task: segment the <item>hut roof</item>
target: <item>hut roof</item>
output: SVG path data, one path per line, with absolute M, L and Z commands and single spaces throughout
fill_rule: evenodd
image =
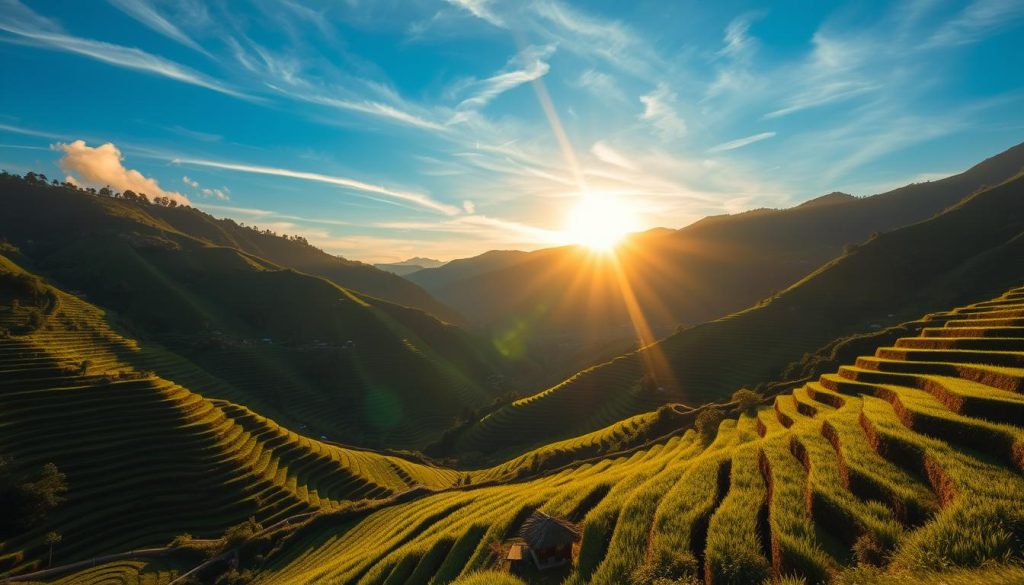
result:
M 523 524 L 520 530 L 520 535 L 532 549 L 540 550 L 574 542 L 580 538 L 580 529 L 574 524 L 564 519 L 553 517 L 536 510 Z
M 524 559 L 524 544 L 519 543 L 515 543 L 510 546 L 508 552 L 506 556 L 506 560 L 517 561 Z

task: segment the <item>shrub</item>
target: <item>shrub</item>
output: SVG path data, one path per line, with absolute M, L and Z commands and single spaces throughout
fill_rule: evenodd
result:
M 248 520 L 227 529 L 222 537 L 223 547 L 225 549 L 232 548 L 252 538 L 263 529 L 262 525 L 257 522 L 254 517 L 250 517 Z
M 695 428 L 705 442 L 709 442 L 714 439 L 720 424 L 725 418 L 725 414 L 718 407 L 711 407 L 703 409 L 695 420 Z
M 736 403 L 741 412 L 749 413 L 763 402 L 763 395 L 746 388 L 741 388 L 732 394 L 732 401 Z

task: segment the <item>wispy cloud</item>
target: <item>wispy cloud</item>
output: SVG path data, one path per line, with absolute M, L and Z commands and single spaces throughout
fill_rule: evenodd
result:
M 362 113 L 387 120 L 394 123 L 435 131 L 447 131 L 446 127 L 440 123 L 429 120 L 421 116 L 408 112 L 387 104 L 373 101 L 353 101 L 334 98 L 316 94 L 307 94 L 275 88 L 292 97 L 307 102 L 344 110 Z
M 209 57 L 208 52 L 179 28 L 161 15 L 154 6 L 145 0 L 107 0 L 113 5 L 128 15 L 156 32 Z
M 769 131 L 722 143 L 714 146 L 708 149 L 708 153 L 715 153 L 733 150 L 777 136 L 775 131 Z
M 36 137 L 51 139 L 67 139 L 65 135 L 53 133 L 4 124 L 0 124 L 0 131 Z
M 498 27 L 505 28 L 505 21 L 493 12 L 492 0 L 446 0 L 451 4 L 466 10 L 476 17 Z
M 526 48 L 510 60 L 505 70 L 485 79 L 467 84 L 473 95 L 460 102 L 456 109 L 460 111 L 481 109 L 492 100 L 503 93 L 521 85 L 538 79 L 546 74 L 551 69 L 546 61 L 555 51 L 555 45 L 531 46 Z
M 458 207 L 438 202 L 424 194 L 391 189 L 348 178 L 317 173 L 270 167 L 234 163 L 199 159 L 174 159 L 172 163 L 177 164 L 202 166 L 249 173 L 278 176 L 330 184 L 356 191 L 380 195 L 397 200 L 415 204 L 421 207 L 449 215 L 457 215 L 462 210 Z
M 952 46 L 973 43 L 993 33 L 1010 26 L 1024 17 L 1024 4 L 1018 0 L 975 0 L 963 9 L 956 17 L 942 25 L 931 37 L 927 44 L 931 46 Z
M 640 115 L 640 119 L 649 122 L 664 140 L 672 140 L 682 137 L 686 132 L 686 126 L 685 122 L 676 111 L 675 107 L 677 96 L 665 83 L 659 83 L 658 87 L 651 93 L 641 96 L 640 100 L 644 106 L 644 112 Z
M 627 101 L 625 94 L 612 76 L 597 70 L 591 68 L 582 72 L 576 81 L 576 85 L 586 89 L 594 95 L 601 98 L 610 99 L 622 102 Z
M 637 170 L 635 163 L 603 141 L 596 141 L 591 148 L 591 153 L 604 162 L 633 171 Z
M 764 118 L 769 119 L 780 118 L 800 111 L 849 99 L 879 89 L 879 85 L 873 82 L 856 80 L 837 80 L 809 88 L 785 100 L 784 106 L 765 114 Z
M 185 66 L 141 50 L 104 42 L 77 37 L 54 30 L 52 24 L 14 0 L 7 0 L 5 5 L 17 7 L 17 18 L 0 20 L 0 30 L 15 36 L 0 36 L 0 41 L 12 42 L 16 39 L 44 48 L 79 54 L 114 66 L 141 71 L 244 99 L 255 100 L 260 99 L 233 88 Z

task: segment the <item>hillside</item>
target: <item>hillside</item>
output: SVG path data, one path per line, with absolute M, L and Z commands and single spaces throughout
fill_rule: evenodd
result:
M 134 205 L 130 210 L 125 208 L 130 202 L 83 200 L 75 190 L 59 189 L 32 191 L 30 186 L 12 177 L 4 177 L 0 183 L 0 202 L 10 214 L 0 226 L 8 239 L 37 239 L 38 234 L 66 234 L 69 239 L 86 231 L 124 228 L 113 219 L 127 219 L 161 229 L 170 229 L 211 245 L 233 248 L 283 267 L 326 278 L 340 286 L 398 304 L 421 309 L 447 321 L 458 323 L 461 319 L 453 310 L 439 302 L 423 289 L 398 276 L 363 263 L 327 254 L 300 237 L 280 236 L 268 231 L 240 225 L 229 219 L 217 219 L 192 207 L 169 207 L 158 205 Z
M 911 185 L 864 199 L 834 193 L 790 209 L 757 211 L 706 218 L 676 232 L 638 234 L 619 247 L 614 264 L 572 246 L 525 253 L 493 252 L 408 276 L 442 301 L 455 308 L 497 340 L 510 335 L 518 336 L 531 354 L 542 359 L 568 339 L 575 343 L 599 335 L 615 339 L 632 338 L 631 318 L 620 281 L 627 279 L 641 313 L 657 336 L 664 336 L 680 324 L 693 325 L 741 310 L 789 286 L 841 253 L 845 245 L 863 242 L 873 233 L 883 233 L 930 218 L 981 188 L 1000 184 L 1024 169 L 1024 144 L 986 160 L 963 173 L 936 181 Z
M 443 323 L 423 312 L 356 293 L 322 278 L 298 272 L 235 248 L 215 245 L 177 230 L 170 218 L 204 218 L 190 209 L 171 209 L 44 185 L 32 185 L 2 190 L 4 213 L 0 219 L 0 233 L 19 247 L 25 263 L 67 289 L 87 295 L 89 300 L 116 312 L 117 324 L 222 383 L 202 387 L 204 395 L 238 402 L 281 423 L 341 442 L 390 447 L 418 447 L 428 442 L 462 412 L 488 403 L 503 391 L 510 364 L 495 351 L 454 326 Z
M 385 497 L 419 485 L 446 487 L 457 481 L 459 473 L 396 457 L 331 445 L 288 430 L 238 404 L 215 398 L 218 381 L 188 363 L 125 337 L 112 328 L 103 310 L 43 283 L 37 295 L 10 284 L 32 277 L 0 256 L 0 326 L 6 334 L 0 338 L 0 456 L 13 462 L 15 473 L 53 462 L 67 477 L 68 497 L 47 520 L 48 525 L 59 527 L 64 539 L 60 558 L 71 561 L 128 548 L 163 545 L 186 531 L 198 537 L 219 536 L 226 527 L 252 517 L 268 523 L 306 512 L 335 509 L 348 500 Z M 43 526 L 9 539 L 0 534 L 0 566 L 3 571 L 29 568 L 39 557 Z M 207 395 L 196 394 L 194 387 L 203 387 Z
M 1024 288 L 1017 287 L 995 299 L 921 317 L 921 335 L 900 340 L 773 401 L 725 419 L 708 415 L 697 430 L 680 430 L 641 448 L 515 482 L 448 489 L 316 516 L 295 527 L 268 532 L 241 549 L 235 570 L 225 562 L 207 565 L 204 579 L 212 582 L 218 575 L 243 574 L 255 584 L 356 583 L 496 583 L 637 584 L 657 582 L 728 584 L 762 583 L 819 583 L 1018 582 L 1024 575 L 1018 563 L 1024 558 L 1024 477 Z M 520 525 L 535 509 L 579 523 L 582 534 L 574 564 L 539 575 L 529 564 L 516 564 L 511 575 L 483 574 L 471 581 L 474 572 L 507 567 L 501 561 Z M 77 583 L 99 583 L 100 575 L 117 573 L 166 584 L 174 573 L 163 560 L 127 559 L 67 577 Z
M 627 354 L 579 373 L 556 386 L 503 407 L 465 429 L 452 448 L 457 452 L 487 454 L 500 459 L 554 440 L 586 433 L 667 402 L 676 401 L 692 405 L 721 400 L 739 388 L 778 378 L 788 364 L 840 337 L 901 323 L 924 311 L 932 311 L 1007 287 L 1024 278 L 1024 176 L 973 195 L 937 217 L 874 238 L 862 245 L 850 248 L 848 252 L 772 298 L 739 313 L 678 332 L 638 352 Z

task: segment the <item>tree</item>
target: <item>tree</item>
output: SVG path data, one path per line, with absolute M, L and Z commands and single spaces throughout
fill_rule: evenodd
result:
M 746 388 L 741 388 L 732 395 L 732 401 L 737 403 L 738 408 L 743 412 L 749 412 L 751 411 L 763 402 L 763 395 Z
M 99 195 L 107 197 L 111 197 L 113 193 L 112 192 L 111 188 L 108 186 L 104 186 L 106 187 L 102 187 L 99 191 Z
M 697 417 L 694 426 L 705 442 L 710 442 L 715 436 L 718 430 L 719 425 L 725 418 L 724 414 L 718 407 L 708 407 L 701 411 Z
M 135 192 L 129 189 L 127 190 L 126 190 L 122 193 L 122 197 L 129 200 L 135 200 L 137 197 Z
M 28 473 L 15 474 L 8 460 L 0 458 L 0 509 L 6 512 L 0 516 L 0 537 L 19 534 L 38 526 L 43 522 L 48 514 L 62 502 L 68 489 L 65 475 L 52 463 L 48 463 L 42 467 L 35 480 Z
M 48 546 L 49 550 L 49 554 L 48 567 L 52 567 L 53 554 L 53 550 L 55 546 L 61 543 L 62 539 L 62 535 L 55 531 L 49 531 L 44 538 L 44 544 Z

